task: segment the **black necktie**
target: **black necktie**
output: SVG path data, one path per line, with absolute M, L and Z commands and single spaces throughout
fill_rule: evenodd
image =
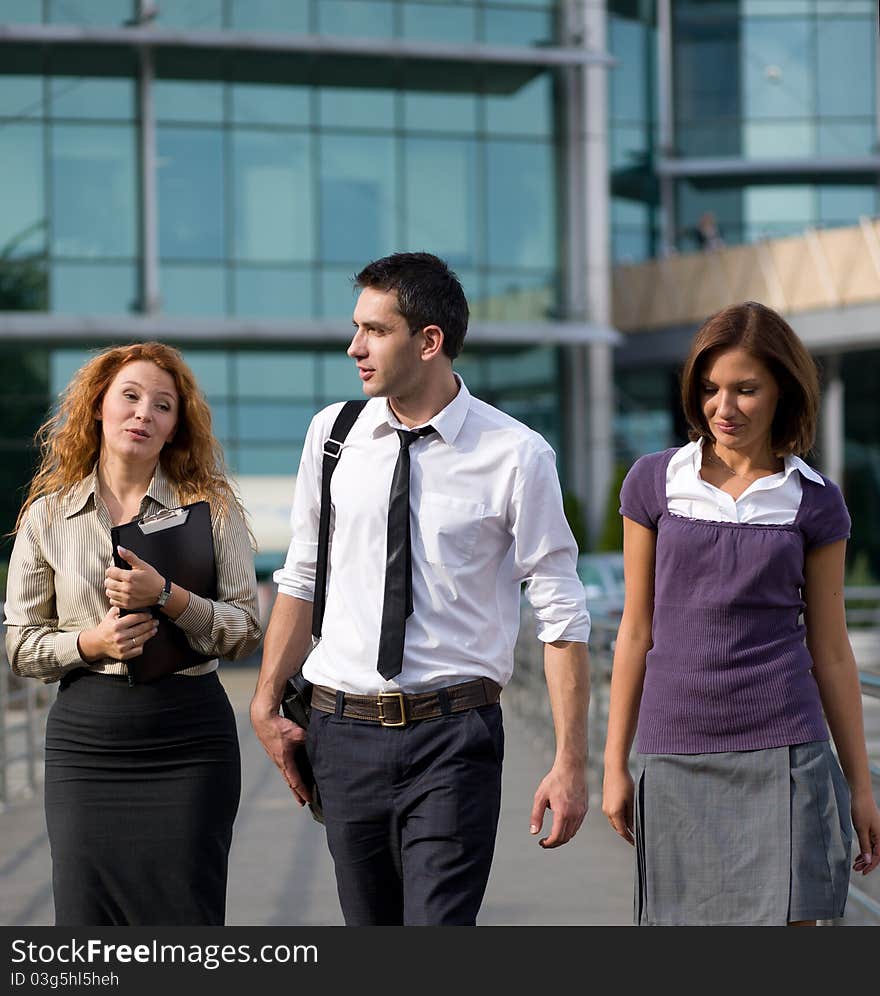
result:
M 413 612 L 412 591 L 410 513 L 409 481 L 410 477 L 410 460 L 409 447 L 417 439 L 435 431 L 430 425 L 414 431 L 400 429 L 396 430 L 400 439 L 400 448 L 391 485 L 388 516 L 386 569 L 382 620 L 378 657 L 378 671 L 387 681 L 399 674 L 402 666 L 406 619 Z

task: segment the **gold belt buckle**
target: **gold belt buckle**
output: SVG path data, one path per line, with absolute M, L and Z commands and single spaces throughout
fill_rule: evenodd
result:
M 379 693 L 377 696 L 377 701 L 380 725 L 387 727 L 402 727 L 407 725 L 404 694 L 400 692 L 392 693 Z M 397 699 L 399 707 L 400 717 L 399 721 L 393 722 L 386 721 L 384 713 L 384 699 Z

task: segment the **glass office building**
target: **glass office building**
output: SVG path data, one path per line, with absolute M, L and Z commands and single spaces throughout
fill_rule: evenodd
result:
M 608 0 L 608 45 L 619 64 L 609 76 L 609 127 L 612 257 L 625 264 L 699 249 L 695 228 L 702 214 L 712 212 L 728 247 L 820 229 L 859 225 L 860 219 L 880 216 L 880 106 L 878 102 L 878 4 L 870 0 Z M 817 337 L 816 353 L 827 387 L 835 381 L 842 396 L 841 478 L 854 519 L 849 561 L 863 580 L 867 568 L 880 583 L 880 527 L 872 511 L 880 501 L 880 414 L 875 387 L 880 371 L 880 304 L 873 314 L 859 315 L 866 330 L 859 347 L 839 351 L 836 342 L 845 316 L 829 312 L 824 336 Z M 618 460 L 625 466 L 643 452 L 684 441 L 684 427 L 678 412 L 678 368 L 692 329 L 667 330 L 664 362 L 661 348 L 643 349 L 650 360 L 618 354 L 616 377 L 616 439 Z M 819 441 L 817 463 L 827 455 Z
M 472 308 L 472 332 L 457 367 L 471 390 L 541 431 L 557 450 L 564 478 L 571 464 L 564 384 L 570 359 L 592 339 L 611 341 L 612 335 L 574 306 L 563 256 L 583 239 L 584 223 L 573 226 L 562 164 L 580 154 L 565 125 L 565 87 L 591 64 L 605 70 L 605 54 L 574 41 L 554 0 L 172 0 L 156 4 L 87 0 L 0 0 L 0 172 L 4 189 L 0 226 L 0 348 L 16 387 L 0 401 L 5 504 L 0 514 L 8 529 L 34 457 L 29 438 L 47 408 L 91 349 L 133 338 L 162 338 L 181 347 L 207 393 L 230 467 L 241 478 L 293 475 L 311 414 L 326 403 L 361 394 L 352 361 L 345 356 L 354 299 L 350 277 L 370 259 L 398 250 L 429 250 L 445 258 L 460 276 Z

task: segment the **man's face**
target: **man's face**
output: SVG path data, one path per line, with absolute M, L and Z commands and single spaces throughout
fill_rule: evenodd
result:
M 425 373 L 425 365 L 420 358 L 424 340 L 420 332 L 413 335 L 398 308 L 396 290 L 384 291 L 366 288 L 361 291 L 353 313 L 354 336 L 347 352 L 356 362 L 364 393 L 370 397 L 406 398 L 418 392 Z

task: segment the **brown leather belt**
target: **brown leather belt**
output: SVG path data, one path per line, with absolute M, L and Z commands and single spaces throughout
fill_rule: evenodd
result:
M 409 694 L 398 692 L 363 695 L 343 693 L 342 717 L 378 723 L 387 727 L 403 727 L 412 722 L 436 717 L 498 702 L 502 688 L 489 678 L 479 678 L 470 681 L 423 693 Z M 337 691 L 327 686 L 315 685 L 312 691 L 311 706 L 325 713 L 337 713 Z

